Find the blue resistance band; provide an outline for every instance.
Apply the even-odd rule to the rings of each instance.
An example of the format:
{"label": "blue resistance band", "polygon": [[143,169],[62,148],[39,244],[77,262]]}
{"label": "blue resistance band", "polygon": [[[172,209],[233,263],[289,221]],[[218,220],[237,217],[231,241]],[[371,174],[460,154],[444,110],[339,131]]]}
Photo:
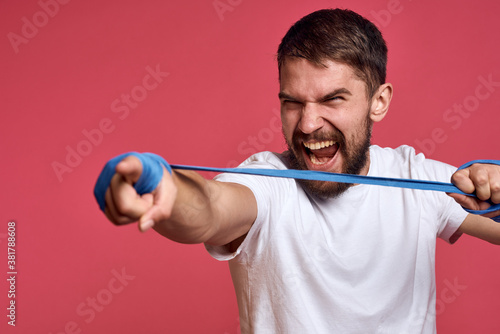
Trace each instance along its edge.
{"label": "blue resistance band", "polygon": [[[450,193],[456,193],[471,196],[475,196],[462,191],[451,183],[447,183],[435,181],[367,176],[361,175],[335,173],[306,170],[295,170],[289,169],[285,170],[267,169],[233,168],[218,168],[197,166],[179,165],[169,165],[164,159],[157,155],[150,153],[140,153],[132,152],[117,156],[109,161],[105,166],[98,179],[94,190],[94,194],[102,211],[105,209],[105,202],[104,197],[106,190],[109,186],[111,179],[115,172],[116,165],[126,156],[133,155],[139,158],[143,166],[143,171],[138,181],[134,186],[139,195],[151,192],[156,188],[163,175],[162,165],[171,173],[172,169],[243,174],[287,178],[361,184],[365,184],[412,189],[438,191]],[[495,211],[500,210],[500,204],[495,204],[490,202],[491,206],[485,210],[472,210],[464,208],[468,212],[476,214],[483,214]],[[463,169],[475,163],[483,163],[500,165],[500,160],[474,160],[459,167],[458,170]],[[500,215],[494,218],[494,220],[500,223]]]}

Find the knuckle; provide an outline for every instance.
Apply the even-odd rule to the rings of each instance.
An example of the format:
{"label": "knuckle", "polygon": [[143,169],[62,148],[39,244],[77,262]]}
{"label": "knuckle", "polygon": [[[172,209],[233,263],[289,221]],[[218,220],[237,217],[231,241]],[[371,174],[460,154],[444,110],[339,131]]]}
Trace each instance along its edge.
{"label": "knuckle", "polygon": [[460,182],[466,180],[468,177],[467,172],[464,170],[459,170],[452,174],[452,178],[451,176],[452,181],[456,182]]}
{"label": "knuckle", "polygon": [[119,214],[128,217],[133,216],[134,212],[134,210],[133,208],[128,201],[118,201],[116,204],[116,209]]}
{"label": "knuckle", "polygon": [[126,224],[129,221],[125,220],[125,217],[121,216],[111,216],[107,218],[112,222],[113,225],[118,226]]}
{"label": "knuckle", "polygon": [[477,174],[474,179],[476,184],[483,186],[487,184],[489,180],[488,175],[482,172],[481,172]]}
{"label": "knuckle", "polygon": [[491,183],[490,186],[491,191],[496,193],[499,192],[500,192],[500,181],[495,181]]}
{"label": "knuckle", "polygon": [[120,216],[122,217],[118,217],[114,223],[114,225],[119,226],[131,223],[132,222],[128,217]]}
{"label": "knuckle", "polygon": [[459,172],[455,172],[451,177],[451,181],[454,183],[456,183],[460,182],[461,178],[462,180],[463,178]]}
{"label": "knuckle", "polygon": [[482,184],[480,185],[486,184],[489,180],[489,175],[487,170],[483,168],[477,168],[473,170],[472,169],[470,175],[470,179],[476,184]]}

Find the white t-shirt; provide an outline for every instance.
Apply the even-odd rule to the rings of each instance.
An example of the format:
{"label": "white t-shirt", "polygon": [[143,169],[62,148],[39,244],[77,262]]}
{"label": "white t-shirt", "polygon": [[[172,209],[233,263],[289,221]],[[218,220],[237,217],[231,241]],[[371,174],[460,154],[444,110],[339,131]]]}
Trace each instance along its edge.
{"label": "white t-shirt", "polygon": [[[243,184],[253,190],[258,206],[258,215],[246,238],[236,252],[230,254],[225,247],[206,246],[211,255],[218,260],[228,260],[238,301],[242,333],[392,333],[435,333],[435,252],[436,236],[448,241],[468,214],[445,193],[368,185],[357,185],[350,188],[338,198],[323,200],[309,196],[294,179],[229,174],[221,174],[216,180]],[[416,155],[413,148],[405,146],[394,149],[371,146],[370,151],[371,162],[368,175],[375,176],[432,180],[448,182],[455,168],[433,160],[426,160],[422,154]],[[247,159],[240,167],[286,169],[278,153],[262,152]]]}

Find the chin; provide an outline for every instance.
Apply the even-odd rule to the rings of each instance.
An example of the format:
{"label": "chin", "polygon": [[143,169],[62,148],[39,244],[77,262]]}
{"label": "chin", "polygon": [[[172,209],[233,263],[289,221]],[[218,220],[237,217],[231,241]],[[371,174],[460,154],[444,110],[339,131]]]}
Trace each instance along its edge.
{"label": "chin", "polygon": [[344,193],[347,189],[354,184],[348,183],[329,182],[323,181],[301,180],[296,181],[303,187],[306,192],[315,197],[323,199],[330,199],[335,198],[339,196]]}
{"label": "chin", "polygon": [[[333,198],[337,197],[347,190],[352,184],[347,183],[329,182],[325,181],[305,180],[297,179],[297,181],[304,189],[307,193],[315,197],[324,199]],[[302,155],[300,159],[298,159],[296,154],[290,149],[284,154],[288,162],[288,167],[292,169],[303,170],[311,170],[307,165]]]}
{"label": "chin", "polygon": [[[322,171],[331,172],[337,172],[338,169],[340,173],[359,175],[369,162],[370,137],[368,132],[365,140],[349,151],[347,150],[345,145],[341,145],[339,150],[328,164],[329,168]],[[311,196],[325,199],[338,197],[354,184],[346,183],[306,180],[296,180]],[[286,156],[288,162],[289,168],[304,170],[323,170],[316,167],[309,159],[302,149],[291,149],[290,144]],[[342,165],[340,167],[336,166],[338,164]],[[313,166],[310,169],[308,165]]]}

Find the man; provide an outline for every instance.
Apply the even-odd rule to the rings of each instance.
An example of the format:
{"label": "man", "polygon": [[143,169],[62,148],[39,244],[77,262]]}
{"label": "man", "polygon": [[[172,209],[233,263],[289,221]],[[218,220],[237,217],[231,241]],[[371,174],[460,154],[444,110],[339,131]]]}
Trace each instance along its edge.
{"label": "man", "polygon": [[[144,169],[137,157],[128,156],[119,163],[105,195],[105,214],[113,223],[122,224],[138,221],[142,231],[152,228],[169,239],[184,243],[204,243],[213,257],[229,262],[237,295],[242,333],[435,333],[435,290],[434,265],[436,236],[453,244],[463,232],[500,245],[500,226],[491,219],[467,213],[450,197],[443,193],[363,185],[224,174],[208,181],[195,172],[182,171],[164,172],[159,184],[153,192],[139,196],[133,187]],[[393,150],[369,145],[373,123],[381,121],[387,113],[393,93],[392,85],[385,82],[387,49],[381,34],[374,25],[354,12],[337,9],[317,11],[299,20],[286,34],[278,49],[282,128],[289,149],[282,154],[260,152],[241,164],[248,168],[286,169],[291,168],[353,174],[448,181],[450,177],[459,188],[468,193],[476,192],[478,199],[460,195],[449,195],[466,208],[479,209],[489,206],[484,200],[500,203],[500,167],[492,164],[476,164],[457,172],[451,166],[424,158],[406,145]]]}

